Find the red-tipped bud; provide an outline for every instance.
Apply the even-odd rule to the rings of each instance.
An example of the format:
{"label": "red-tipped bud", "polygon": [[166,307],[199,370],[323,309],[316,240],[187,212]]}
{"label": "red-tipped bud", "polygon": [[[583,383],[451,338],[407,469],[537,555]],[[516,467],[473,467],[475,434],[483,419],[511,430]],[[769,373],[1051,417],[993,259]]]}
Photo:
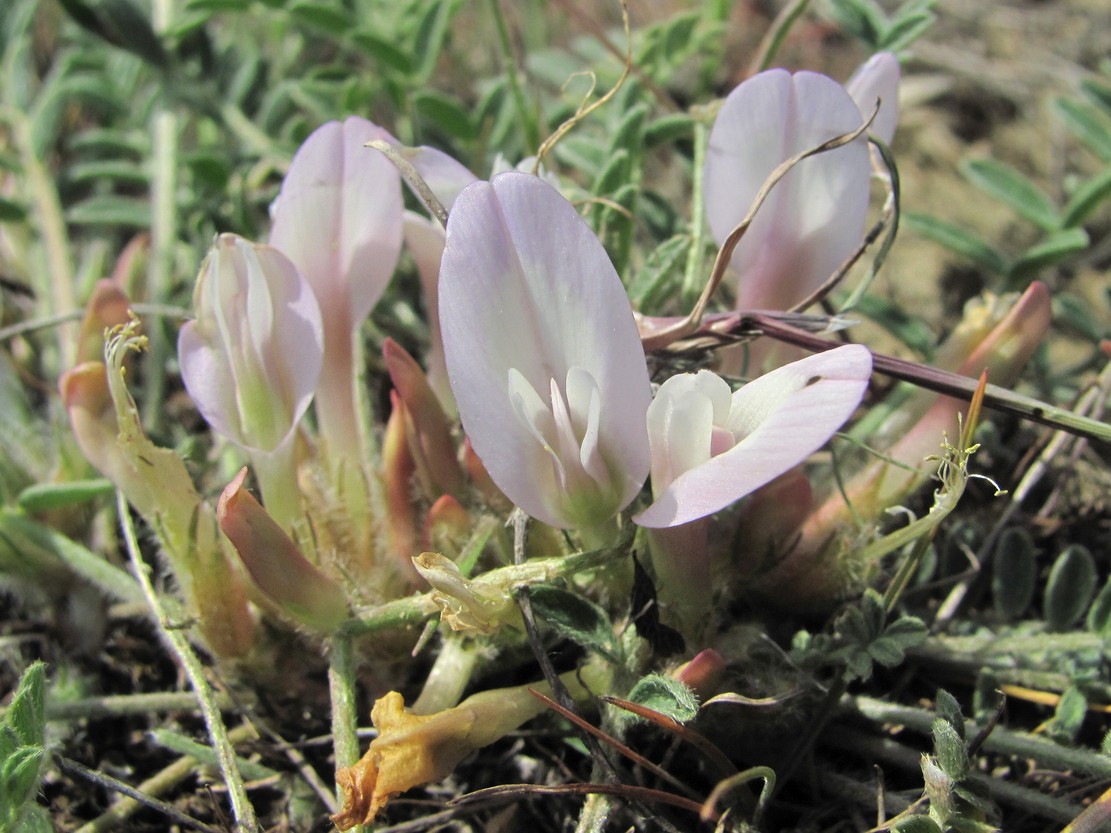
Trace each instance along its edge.
{"label": "red-tipped bud", "polygon": [[396,391],[405,404],[412,423],[413,430],[409,440],[422,482],[430,500],[447,493],[459,499],[464,493],[464,478],[456,456],[456,448],[451,436],[450,424],[437,397],[420,366],[413,357],[392,339],[386,339],[383,349],[385,363]]}
{"label": "red-tipped bud", "polygon": [[672,676],[692,690],[702,701],[717,693],[724,675],[726,664],[725,658],[713,649],[706,649],[674,671]]}
{"label": "red-tipped bud", "polygon": [[248,471],[245,467],[225,489],[218,502],[217,517],[221,528],[235,548],[255,583],[264,594],[292,617],[317,631],[332,632],[349,617],[346,599],[341,587],[307,560],[292,540],[243,486]]}
{"label": "red-tipped bud", "polygon": [[412,565],[411,559],[420,553],[416,514],[412,496],[412,482],[416,467],[411,453],[408,439],[409,427],[408,411],[396,391],[391,391],[392,410],[386,426],[382,447],[383,473],[388,511],[388,530],[392,549],[402,570],[414,581],[419,579]]}

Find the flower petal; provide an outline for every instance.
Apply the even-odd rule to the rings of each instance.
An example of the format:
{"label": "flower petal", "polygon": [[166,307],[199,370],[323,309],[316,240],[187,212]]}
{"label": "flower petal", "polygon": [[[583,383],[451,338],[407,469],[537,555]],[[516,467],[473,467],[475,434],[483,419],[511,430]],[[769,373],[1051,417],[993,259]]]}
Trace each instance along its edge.
{"label": "flower petal", "polygon": [[708,461],[712,455],[714,422],[725,422],[728,417],[731,393],[727,383],[711,371],[701,371],[697,374],[682,374],[669,378],[661,386],[647,411],[647,424],[651,447],[651,480],[654,494],[661,494],[680,475]]}
{"label": "flower petal", "polygon": [[[741,309],[786,309],[804,298],[834,272],[862,240],[870,191],[870,163],[866,142],[860,138],[850,144],[803,160],[775,186],[733,254],[732,267],[740,276],[737,303]],[[784,70],[770,70],[745,81],[728,95],[711,132],[705,172],[705,201],[709,225],[719,245],[745,215],[768,175],[790,156],[860,127],[860,111],[841,85],[826,76],[810,72],[788,73]]]}
{"label": "flower petal", "polygon": [[890,145],[895,132],[899,116],[898,97],[898,87],[900,79],[900,65],[895,55],[889,52],[881,52],[874,55],[856,70],[845,87],[865,118],[870,115],[878,100],[881,102],[879,111],[868,132]]}
{"label": "flower petal", "polygon": [[721,509],[795,466],[824,444],[852,414],[862,397],[872,370],[871,353],[861,345],[848,345],[784,366],[752,382],[734,394],[729,427],[736,433],[736,446],[677,477],[647,510],[633,519],[639,525],[652,528],[670,527],[696,520]]}
{"label": "flower petal", "polygon": [[390,139],[388,133],[365,119],[351,116],[343,122],[328,122],[309,136],[294,157],[273,210],[271,241],[297,265],[316,293],[329,328],[338,327],[346,334],[361,324],[383,292],[397,264],[401,243],[402,203],[399,175],[387,157],[363,146],[372,139]]}
{"label": "flower petal", "polygon": [[403,222],[404,241],[416,265],[429,328],[429,348],[425,358],[429,382],[435,391],[445,411],[453,417],[456,413],[456,406],[448,382],[444,363],[442,339],[440,333],[438,285],[440,264],[445,243],[445,232],[439,224],[413,212],[405,211]]}
{"label": "flower petal", "polygon": [[[536,177],[510,171],[462,191],[451,214],[440,279],[440,316],[448,373],[465,429],[477,453],[497,485],[520,507],[543,522],[562,527],[586,525],[606,520],[633,499],[648,472],[649,458],[644,416],[651,397],[646,366],[627,295],[601,244],[570,204],[557,191]],[[537,439],[541,418],[522,419],[517,413],[526,403],[521,392],[528,386],[547,410],[552,381],[566,386],[570,377],[575,391],[569,412],[586,419],[571,419],[581,453],[559,462],[579,470],[597,454],[604,463],[612,485],[587,501],[584,494],[567,494],[550,456],[560,448]],[[591,415],[590,384],[585,372],[601,394],[595,422]],[[517,407],[511,400],[510,371],[520,375],[511,388],[517,392]]]}
{"label": "flower petal", "polygon": [[290,260],[273,247],[255,244],[233,235],[220,235],[202,266],[195,293],[196,320],[185,325],[179,333],[178,351],[183,381],[198,410],[216,431],[246,447],[271,452],[286,440],[309,405],[320,374],[324,338],[319,308],[315,296]]}

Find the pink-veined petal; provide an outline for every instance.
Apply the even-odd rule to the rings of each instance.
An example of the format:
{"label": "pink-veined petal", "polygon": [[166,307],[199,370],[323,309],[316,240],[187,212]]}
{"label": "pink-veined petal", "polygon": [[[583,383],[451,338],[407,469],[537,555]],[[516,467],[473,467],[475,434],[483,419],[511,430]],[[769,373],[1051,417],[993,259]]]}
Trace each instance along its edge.
{"label": "pink-veined petal", "polygon": [[316,293],[328,328],[337,328],[348,334],[361,324],[383,292],[398,262],[401,243],[402,203],[399,174],[383,154],[363,146],[372,139],[391,139],[386,131],[363,118],[349,117],[343,122],[328,122],[313,132],[296,153],[274,206],[271,241],[297,265]]}
{"label": "pink-veined petal", "polygon": [[861,345],[848,345],[783,366],[743,387],[734,395],[729,427],[735,430],[737,443],[731,449],[678,476],[647,510],[633,519],[640,525],[651,528],[672,527],[702,518],[725,507],[792,468],[822,446],[852,414],[864,394],[872,368],[871,353]]}
{"label": "pink-veined petal", "polygon": [[[870,164],[866,142],[862,137],[848,145],[803,160],[775,186],[736,249],[730,264],[739,277],[737,304],[741,309],[786,309],[806,297],[837,269],[862,240],[870,191]],[[792,75],[784,70],[770,70],[745,81],[728,95],[711,132],[705,170],[705,204],[709,225],[719,245],[746,214],[762,184],[775,168],[791,156],[858,128],[862,122],[859,110],[844,88],[828,77],[808,71]]]}
{"label": "pink-veined petal", "polygon": [[845,87],[865,118],[869,116],[879,100],[881,104],[879,111],[869,130],[873,134],[887,144],[891,144],[897,125],[899,112],[898,101],[898,89],[900,78],[900,65],[895,55],[889,52],[881,52],[874,55],[856,70]]}
{"label": "pink-veined petal", "polygon": [[[527,513],[549,524],[563,527],[599,524],[629,503],[638,491],[649,469],[645,414],[651,395],[645,363],[627,295],[600,243],[574,209],[557,191],[536,177],[511,171],[468,187],[458,197],[450,217],[440,277],[440,318],[448,372],[463,424],[477,454],[499,488]],[[551,455],[561,453],[550,393],[553,381],[559,386],[579,448],[573,459],[559,458],[568,484],[582,482],[565,471],[573,465],[584,479],[603,461],[610,484],[598,484],[596,494],[564,489]],[[569,372],[571,380],[573,402],[567,403]],[[590,402],[596,385],[599,404]],[[533,412],[542,406],[548,415]]]}

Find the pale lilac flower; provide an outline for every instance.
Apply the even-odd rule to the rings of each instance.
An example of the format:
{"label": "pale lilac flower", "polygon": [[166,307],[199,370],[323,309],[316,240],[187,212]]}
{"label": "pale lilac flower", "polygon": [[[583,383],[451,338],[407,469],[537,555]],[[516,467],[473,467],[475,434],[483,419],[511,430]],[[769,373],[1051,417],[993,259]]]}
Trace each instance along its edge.
{"label": "pale lilac flower", "polygon": [[194,294],[196,319],[185,324],[179,333],[178,352],[182,377],[187,390],[203,417],[217,432],[250,450],[270,453],[286,443],[310,402],[321,370],[323,335],[320,311],[315,296],[292,262],[281,252],[270,246],[255,244],[230,233],[219,237],[202,265]]}
{"label": "pale lilac flower", "polygon": [[881,52],[874,55],[856,70],[845,86],[864,117],[869,117],[879,100],[880,108],[868,132],[888,144],[892,142],[898,120],[898,87],[900,79],[900,65],[895,55],[889,52]]}
{"label": "pale lilac flower", "polygon": [[314,131],[295,154],[274,207],[270,241],[294,262],[318,296],[326,328],[348,335],[364,321],[387,286],[398,261],[401,246],[402,214],[400,179],[390,160],[363,145],[374,139],[389,138],[389,133],[365,119],[352,116],[343,122],[331,121]]}
{"label": "pale lilac flower", "polygon": [[655,502],[633,520],[641,526],[667,529],[697,520],[720,510],[795,466],[824,444],[852,414],[864,394],[872,368],[871,353],[861,345],[847,345],[828,352],[810,356],[777,369],[731,392],[727,382],[708,370],[676,376],[664,382],[648,410],[647,421],[651,451],[652,486]]}
{"label": "pale lilac flower", "polygon": [[651,395],[644,357],[627,295],[600,243],[571,205],[550,185],[528,174],[508,172],[467,187],[457,198],[450,216],[440,278],[439,307],[448,374],[466,433],[497,486],[529,515],[558,527],[590,527],[605,522],[635,498],[649,470],[649,455],[645,416]]}
{"label": "pale lilac flower", "polygon": [[360,452],[363,431],[358,421],[355,350],[355,334],[385,290],[398,262],[402,237],[402,204],[400,178],[389,159],[363,145],[374,139],[390,139],[388,133],[365,119],[350,117],[343,122],[327,122],[309,136],[294,157],[274,206],[271,242],[291,259],[312,287],[320,304],[325,336],[325,351],[316,404],[322,434],[336,454]]}
{"label": "pale lilac flower", "polygon": [[[870,163],[866,140],[862,136],[847,145],[803,160],[776,184],[734,252],[730,266],[738,276],[737,304],[740,309],[787,309],[806,298],[830,276],[862,242],[870,191]],[[739,85],[725,100],[710,135],[705,172],[704,194],[707,218],[713,236],[720,245],[749,210],[758,191],[775,168],[795,154],[857,129],[862,123],[860,110],[840,83],[814,72],[789,73],[779,69],[762,72]]]}

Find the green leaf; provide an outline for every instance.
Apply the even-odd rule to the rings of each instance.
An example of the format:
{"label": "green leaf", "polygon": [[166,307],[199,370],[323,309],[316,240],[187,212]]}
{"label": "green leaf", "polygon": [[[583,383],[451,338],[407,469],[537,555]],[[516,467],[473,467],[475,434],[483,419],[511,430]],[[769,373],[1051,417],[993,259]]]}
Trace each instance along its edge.
{"label": "green leaf", "polygon": [[693,35],[703,13],[697,11],[685,14],[679,14],[667,21],[663,31],[661,44],[666,58],[673,62],[680,61],[691,52],[695,40]]}
{"label": "green leaf", "polygon": [[594,179],[607,161],[605,149],[601,144],[594,140],[571,135],[561,141],[555,146],[554,153],[561,163],[579,171],[589,178]]}
{"label": "green leaf", "polygon": [[995,610],[1003,619],[1012,620],[1021,617],[1029,607],[1036,591],[1038,567],[1032,538],[1026,530],[1020,527],[1010,527],[1002,533],[996,546],[992,577],[992,591]]}
{"label": "green leaf", "polygon": [[[1081,90],[1095,106],[1099,107],[1104,114],[1111,118],[1111,85],[1092,79],[1081,81]],[[1103,71],[1106,73],[1110,70],[1105,66]]]}
{"label": "green leaf", "polygon": [[1088,613],[1086,623],[1089,630],[1098,634],[1106,640],[1111,639],[1111,580],[1110,578],[1096,597]]}
{"label": "green leaf", "polygon": [[411,53],[420,60],[417,78],[422,81],[429,79],[434,71],[447,36],[450,30],[451,22],[460,7],[458,0],[438,0],[427,5],[424,16],[420,18],[417,28],[415,42]]}
{"label": "green leaf", "polygon": [[871,0],[829,0],[836,22],[850,35],[862,41],[875,51],[879,48],[883,31],[888,27],[888,20],[882,10]]}
{"label": "green leaf", "polygon": [[[173,752],[193,757],[207,766],[218,768],[219,762],[215,751],[210,746],[199,743],[179,733],[164,729],[155,729],[150,732],[151,738],[159,745]],[[274,777],[278,775],[276,771],[258,763],[239,757],[236,758],[241,773],[248,780],[260,780]]]}
{"label": "green leaf", "polygon": [[640,679],[634,686],[625,699],[661,713],[681,723],[685,723],[697,716],[699,707],[697,698],[691,690],[677,680],[657,674],[650,674]]}
{"label": "green leaf", "polygon": [[149,185],[149,176],[142,166],[133,161],[125,160],[96,160],[96,161],[76,163],[70,166],[67,171],[67,175],[75,183],[90,182],[105,182],[122,183],[123,185],[145,187]]}
{"label": "green leaf", "polygon": [[1098,342],[1105,335],[1107,326],[1093,310],[1092,305],[1087,301],[1071,293],[1065,292],[1055,292],[1052,299],[1053,321],[1066,325],[1093,342]]}
{"label": "green leaf", "polygon": [[650,110],[646,104],[640,103],[626,112],[611,138],[610,143],[610,153],[624,151],[639,154],[643,144],[644,127]]}
{"label": "green leaf", "polygon": [[139,5],[129,0],[99,0],[99,13],[116,35],[115,44],[135,54],[154,67],[161,69],[168,67],[168,57],[161,40],[155,32],[147,15]]}
{"label": "green leaf", "polygon": [[1060,221],[1057,209],[1050,197],[1026,176],[1011,166],[993,159],[964,160],[960,166],[961,171],[972,183],[991,196],[1006,204],[1019,215],[1047,231],[1057,229]]}
{"label": "green leaf", "polygon": [[695,125],[695,119],[686,113],[676,113],[665,115],[653,120],[645,127],[643,138],[646,147],[651,148],[674,142],[680,139],[688,139],[692,137]]}
{"label": "green leaf", "polygon": [[188,0],[185,6],[186,13],[199,13],[212,14],[226,12],[234,13],[247,11],[251,4],[251,0]]}
{"label": "green leaf", "polygon": [[430,90],[422,90],[413,96],[414,107],[424,122],[450,137],[463,141],[471,141],[477,137],[477,130],[471,119],[468,109],[460,100],[451,95]]}
{"label": "green leaf", "polygon": [[973,715],[976,722],[983,723],[990,719],[995,712],[1003,695],[999,689],[1000,685],[999,678],[993,670],[984,667],[977,676],[973,696]]}
{"label": "green leaf", "polygon": [[1079,620],[1084,614],[1092,597],[1097,579],[1095,563],[1090,551],[1082,545],[1074,544],[1067,547],[1056,560],[1050,572],[1044,594],[1044,615],[1049,628],[1056,631],[1065,630]]}
{"label": "green leaf", "polygon": [[868,649],[875,660],[886,667],[894,667],[902,662],[908,649],[922,643],[928,635],[928,629],[919,618],[911,616],[904,616],[891,623],[884,632]]}
{"label": "green leaf", "polygon": [[927,816],[923,815],[915,815],[903,819],[894,825],[891,829],[893,833],[942,833],[941,829],[936,822]]}
{"label": "green leaf", "polygon": [[1101,204],[1111,196],[1111,167],[1106,167],[1098,173],[1082,182],[1072,193],[1062,212],[1061,224],[1065,229],[1082,225]]}
{"label": "green leaf", "polygon": [[876,295],[865,294],[856,302],[855,310],[881,326],[908,347],[920,355],[931,355],[937,337],[920,315],[894,302]]}
{"label": "green leaf", "polygon": [[62,6],[76,23],[98,37],[113,45],[131,52],[156,67],[163,68],[168,65],[168,57],[160,39],[154,31],[146,14],[131,0],[98,0],[89,4],[83,0],[60,0]]}
{"label": "green leaf", "polygon": [[1042,270],[1066,260],[1087,249],[1090,241],[1087,232],[1080,228],[1067,228],[1051,234],[1024,252],[1012,263],[1008,277],[1014,280],[1023,280],[1034,276]]}
{"label": "green leaf", "polygon": [[362,30],[355,33],[352,39],[364,52],[383,67],[391,69],[402,76],[408,76],[414,71],[414,64],[412,58],[395,42],[374,32],[366,30]]}
{"label": "green leaf", "polygon": [[67,220],[76,225],[107,225],[146,229],[150,227],[150,207],[148,201],[112,195],[92,197],[72,205],[66,213]]}
{"label": "green leaf", "polygon": [[874,638],[882,633],[888,615],[883,596],[873,588],[867,588],[862,598],[861,609],[869,637]]}
{"label": "green leaf", "polygon": [[968,775],[968,760],[964,740],[954,727],[946,719],[938,718],[933,721],[932,730],[937,761],[940,768],[952,781],[959,781]]}
{"label": "green leaf", "polygon": [[90,128],[75,134],[67,139],[68,147],[75,152],[93,154],[118,158],[123,157],[131,157],[136,165],[142,164],[143,158],[150,153],[150,142],[145,136],[124,130],[105,128]]}
{"label": "green leaf", "polygon": [[638,271],[629,289],[629,293],[635,307],[642,309],[652,309],[667,296],[672,295],[682,276],[682,271],[690,245],[690,237],[684,234],[676,236],[664,241],[649,255],[644,264]]}
{"label": "green leaf", "polygon": [[1074,685],[1069,687],[1062,695],[1055,710],[1055,715],[1049,726],[1048,730],[1051,736],[1060,742],[1075,743],[1078,734],[1087,715],[1088,700],[1081,690]]}
{"label": "green leaf", "polygon": [[28,216],[25,208],[17,202],[0,196],[0,222],[7,223],[15,223],[24,222]]}
{"label": "green leaf", "polygon": [[40,746],[21,746],[0,763],[0,792],[17,807],[34,799],[38,789],[40,777],[47,758],[46,750]]}
{"label": "green leaf", "polygon": [[629,176],[630,156],[629,152],[625,150],[618,150],[610,154],[606,164],[596,178],[592,188],[592,193],[597,196],[608,196],[625,184]]}
{"label": "green leaf", "polygon": [[113,483],[105,478],[55,483],[33,484],[22,491],[17,498],[17,503],[23,510],[31,513],[85,503],[101,496],[112,494],[115,488]]}
{"label": "green leaf", "polygon": [[1009,270],[1005,257],[996,249],[980,237],[967,229],[930,215],[911,212],[905,212],[902,217],[905,228],[935,242],[972,261],[985,270],[998,275],[1006,275]]}
{"label": "green leaf", "polygon": [[305,0],[291,4],[288,8],[290,15],[297,20],[311,27],[332,35],[343,35],[351,31],[355,25],[353,17],[345,9],[330,3],[309,2]]}
{"label": "green leaf", "polygon": [[935,697],[935,711],[938,716],[950,724],[961,738],[965,740],[965,725],[960,705],[950,692],[939,688]]}
{"label": "green leaf", "polygon": [[618,649],[611,622],[604,610],[593,602],[578,594],[547,585],[540,585],[532,588],[529,594],[534,613],[558,634],[613,661],[617,661]]}
{"label": "green leaf", "polygon": [[936,15],[929,11],[918,11],[902,15],[883,31],[878,49],[897,53],[904,50],[926,33],[936,20]]}
{"label": "green leaf", "polygon": [[43,746],[45,742],[45,664],[40,661],[33,664],[24,672],[15,695],[3,718],[4,724],[10,727],[23,746]]}
{"label": "green leaf", "polygon": [[55,828],[50,819],[47,809],[37,804],[28,804],[24,808],[16,827],[14,833],[55,833]]}
{"label": "green leaf", "polygon": [[1111,162],[1111,123],[1097,110],[1083,103],[1068,99],[1059,99],[1054,102],[1068,129],[1095,154],[1105,162]]}
{"label": "green leaf", "polygon": [[226,154],[203,150],[182,154],[182,161],[188,167],[197,183],[202,184],[215,191],[225,191],[233,172]]}

